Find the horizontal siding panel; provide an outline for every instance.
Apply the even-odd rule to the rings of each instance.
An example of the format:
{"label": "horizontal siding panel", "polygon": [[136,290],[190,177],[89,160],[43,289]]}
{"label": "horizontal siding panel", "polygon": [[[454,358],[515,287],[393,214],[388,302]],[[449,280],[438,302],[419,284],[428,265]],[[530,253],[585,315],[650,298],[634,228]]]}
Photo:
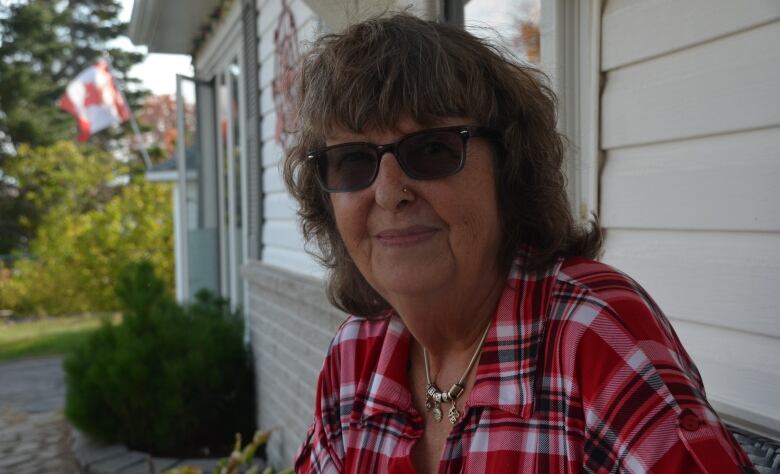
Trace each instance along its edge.
{"label": "horizontal siding panel", "polygon": [[601,179],[601,216],[604,227],[640,228],[780,231],[780,127],[747,132],[608,151]]}
{"label": "horizontal siding panel", "polygon": [[[269,84],[261,88],[260,94],[261,100],[261,114],[264,116],[274,111],[275,109],[275,105],[273,95],[272,85],[269,82]],[[273,69],[272,68],[265,68],[267,69]]]}
{"label": "horizontal siding panel", "polygon": [[[290,3],[290,7],[297,29],[297,34],[299,53],[303,53],[305,45],[317,37],[320,33],[319,21],[303,0],[296,0]],[[264,65],[269,62],[273,70],[273,52],[275,48],[274,36],[279,24],[279,16],[281,12],[281,1],[275,1],[273,6],[268,8],[272,14],[259,22],[260,27],[258,33],[260,40],[260,46],[258,54],[260,62]],[[261,10],[261,18],[264,13]]]}
{"label": "horizontal siding panel", "polygon": [[605,149],[663,141],[780,125],[780,95],[778,89],[780,76],[780,21],[695,47],[617,70],[608,74],[602,99],[601,142]]}
{"label": "horizontal siding panel", "polygon": [[283,192],[267,193],[264,199],[264,217],[268,220],[278,220],[295,221],[297,224],[297,204],[293,198],[286,192],[282,191]]}
{"label": "horizontal siding panel", "polygon": [[[273,110],[263,115],[261,130],[261,138],[263,142],[275,141],[276,115]],[[265,166],[273,160],[278,160],[278,156],[263,156],[263,165]]]}
{"label": "horizontal siding panel", "polygon": [[264,169],[263,174],[263,188],[264,192],[269,193],[277,192],[285,190],[285,186],[281,175],[276,165],[272,166]]}
{"label": "horizontal siding panel", "polygon": [[[258,80],[258,86],[261,91],[267,88],[271,88],[274,75],[274,63],[272,58],[268,58],[263,61],[260,57],[258,61],[260,72]],[[269,95],[272,90],[269,89]],[[265,111],[261,109],[261,113]]]}
{"label": "horizontal siding panel", "polygon": [[278,18],[282,10],[282,2],[279,0],[267,0],[261,7],[259,11],[258,35],[262,37],[265,32],[269,30],[273,31],[275,29]]}
{"label": "horizontal siding panel", "polygon": [[303,241],[299,231],[297,221],[291,219],[289,220],[266,220],[263,226],[263,242],[267,245],[271,245],[292,250],[303,249]]}
{"label": "horizontal siding panel", "polygon": [[753,27],[780,18],[780,3],[776,0],[753,0],[746,2],[727,0],[609,0],[606,4],[602,24],[602,70],[608,70],[687,47]]}
{"label": "horizontal siding panel", "polygon": [[293,250],[272,245],[266,245],[263,249],[262,262],[300,274],[311,276],[317,278],[322,278],[324,274],[323,270],[317,262],[303,250]]}
{"label": "horizontal siding panel", "polygon": [[777,293],[780,286],[780,234],[768,233],[642,231],[607,229],[606,248],[603,261],[625,272],[637,280],[650,294],[670,318],[730,329],[734,332],[746,332],[780,338],[780,314],[777,309]]}
{"label": "horizontal siding panel", "polygon": [[306,0],[293,0],[289,2],[290,8],[292,12],[299,30],[304,28],[311,18],[316,18],[316,16],[311,8],[306,4]]}
{"label": "horizontal siding panel", "polygon": [[[283,155],[283,150],[280,143],[276,142],[272,134],[270,139],[264,141],[262,145],[263,165],[266,168],[276,168]],[[264,117],[264,123],[266,120],[270,122],[275,121],[275,114],[271,113]]]}
{"label": "horizontal siding panel", "polygon": [[[258,56],[262,65],[270,68],[273,72],[274,68],[274,56],[273,54],[275,49],[274,34],[277,27],[278,14],[273,20],[273,24],[266,28],[258,32],[260,40],[260,44]],[[276,2],[277,4],[282,2]]]}
{"label": "horizontal siding panel", "polygon": [[780,381],[780,342],[776,339],[735,332],[699,324],[673,320],[673,325],[681,340],[701,372],[709,398],[714,402],[736,407],[753,415],[749,421],[780,431]]}

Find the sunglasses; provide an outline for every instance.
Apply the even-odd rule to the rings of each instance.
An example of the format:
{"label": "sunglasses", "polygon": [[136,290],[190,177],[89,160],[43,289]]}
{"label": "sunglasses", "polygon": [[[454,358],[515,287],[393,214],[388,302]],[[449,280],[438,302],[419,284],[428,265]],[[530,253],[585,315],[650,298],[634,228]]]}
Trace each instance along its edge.
{"label": "sunglasses", "polygon": [[315,160],[318,180],[323,189],[328,193],[357,191],[369,187],[377,177],[381,158],[388,152],[393,153],[404,173],[411,178],[417,180],[429,180],[438,179],[453,175],[462,170],[465,161],[467,140],[473,137],[485,137],[496,138],[497,134],[493,131],[483,127],[467,125],[423,130],[404,136],[394,143],[380,145],[364,142],[353,142],[334,145],[310,153],[307,158]]}

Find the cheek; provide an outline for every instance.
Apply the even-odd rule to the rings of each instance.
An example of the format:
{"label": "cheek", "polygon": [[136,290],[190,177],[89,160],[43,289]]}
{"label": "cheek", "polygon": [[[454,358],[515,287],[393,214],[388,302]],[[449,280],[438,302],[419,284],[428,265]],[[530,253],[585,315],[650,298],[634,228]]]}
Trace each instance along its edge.
{"label": "cheek", "polygon": [[501,234],[501,226],[498,211],[498,205],[493,174],[491,169],[482,168],[478,170],[471,176],[475,177],[464,187],[474,192],[462,194],[471,197],[459,202],[453,210],[458,213],[458,218],[453,220],[460,227],[459,232],[453,233],[459,240],[458,244],[462,246],[472,245],[469,252],[490,253],[500,244]]}
{"label": "cheek", "polygon": [[476,206],[473,204],[461,214],[459,222],[460,232],[456,232],[455,235],[459,236],[462,244],[478,244],[485,245],[486,241],[491,245],[493,240],[498,239],[499,227],[497,212],[495,205],[486,205]]}
{"label": "cheek", "polygon": [[353,195],[345,193],[340,193],[331,195],[331,201],[337,229],[348,250],[351,254],[366,234],[366,216],[365,206],[361,206],[361,200],[357,199]]}

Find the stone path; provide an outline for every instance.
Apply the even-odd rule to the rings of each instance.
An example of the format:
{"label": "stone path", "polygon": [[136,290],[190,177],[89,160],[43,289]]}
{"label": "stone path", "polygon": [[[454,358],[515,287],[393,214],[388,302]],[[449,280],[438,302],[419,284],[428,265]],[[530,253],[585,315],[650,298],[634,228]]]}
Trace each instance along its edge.
{"label": "stone path", "polygon": [[44,473],[73,474],[78,472],[70,449],[71,433],[62,413],[65,389],[61,357],[48,357],[5,362],[0,363],[0,474],[21,474]]}
{"label": "stone path", "polygon": [[63,413],[65,393],[64,374],[61,357],[47,357],[5,362],[0,362],[0,474],[76,474],[82,472],[89,474],[136,474],[159,473],[166,469],[183,465],[202,468],[206,473],[215,467],[217,459],[150,458],[147,454],[128,450],[123,446],[101,444],[89,439],[71,427],[65,420]]}

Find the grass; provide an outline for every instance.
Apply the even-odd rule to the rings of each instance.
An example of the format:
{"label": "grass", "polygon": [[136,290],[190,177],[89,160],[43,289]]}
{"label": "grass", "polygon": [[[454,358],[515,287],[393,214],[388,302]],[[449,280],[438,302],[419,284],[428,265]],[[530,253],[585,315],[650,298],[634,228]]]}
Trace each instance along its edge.
{"label": "grass", "polygon": [[52,355],[64,355],[80,344],[100,325],[104,315],[80,315],[19,322],[0,322],[0,361],[29,357]]}

